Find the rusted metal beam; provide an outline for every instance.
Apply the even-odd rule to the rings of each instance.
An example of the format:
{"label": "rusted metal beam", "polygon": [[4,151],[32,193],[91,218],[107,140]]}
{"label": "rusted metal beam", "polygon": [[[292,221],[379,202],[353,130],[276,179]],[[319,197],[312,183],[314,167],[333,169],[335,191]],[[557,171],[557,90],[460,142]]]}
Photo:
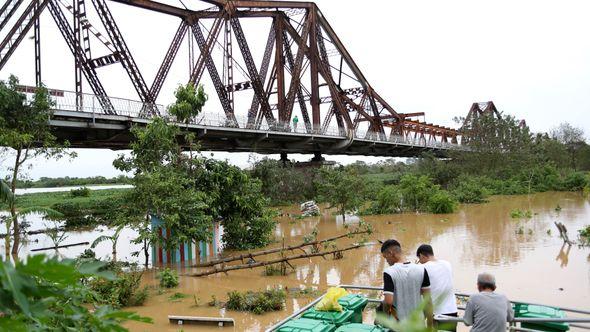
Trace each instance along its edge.
{"label": "rusted metal beam", "polygon": [[[310,59],[311,95],[311,103],[312,111],[313,127],[315,131],[320,131],[320,111],[319,88],[319,77],[318,60],[315,56]],[[310,33],[310,51],[315,54],[319,53],[318,52],[318,35],[321,33],[317,23],[317,16],[315,10],[310,10],[312,29]]]}
{"label": "rusted metal beam", "polygon": [[189,10],[176,7],[149,0],[109,0],[111,1],[127,5],[149,10],[169,15],[176,16],[181,18],[185,18],[189,16],[194,12]]}
{"label": "rusted metal beam", "polygon": [[[231,125],[237,125],[237,121],[227,95],[227,91],[222,82],[214,62],[210,54],[211,49],[204,37],[198,21],[190,25],[200,50],[200,58],[206,66],[215,88],[226,116]],[[216,39],[223,19],[221,17],[217,19],[216,24],[219,26],[216,31],[215,27],[211,29],[210,36],[210,41]],[[189,83],[195,84],[199,82],[196,78],[199,72],[202,73],[202,69],[197,69],[198,64],[195,68],[197,74],[196,76],[194,71]]]}
{"label": "rusted metal beam", "polygon": [[269,125],[274,126],[275,124],[274,116],[272,114],[264,88],[264,87],[255,64],[245,36],[238,18],[230,18],[230,22],[243,57],[251,80],[253,85],[253,88],[261,107],[263,113],[269,122]]}
{"label": "rusted metal beam", "polygon": [[72,53],[76,60],[81,63],[83,72],[92,90],[97,97],[101,106],[106,114],[115,114],[114,108],[100,80],[99,79],[95,70],[90,64],[85,52],[81,49],[76,47],[72,29],[63,13],[57,4],[53,1],[49,1],[48,5],[48,9]]}
{"label": "rusted metal beam", "polygon": [[[260,77],[263,84],[266,80],[272,54],[273,46],[277,37],[277,31],[276,27],[277,23],[273,19],[273,24],[271,25],[260,69]],[[259,101],[255,93],[254,94],[249,112],[248,113],[248,125],[251,126],[255,123],[258,115],[258,109],[260,105]],[[265,89],[265,95],[268,101],[269,92],[272,88],[272,84]],[[271,76],[271,81],[273,79]]]}
{"label": "rusted metal beam", "polygon": [[177,54],[183,39],[187,32],[188,28],[187,24],[182,20],[174,36],[166,54],[161,64],[152,84],[150,89],[150,93],[154,101],[156,100],[173,62]]}
{"label": "rusted metal beam", "polygon": [[279,108],[279,122],[289,122],[294,105],[295,98],[300,82],[303,60],[305,53],[307,41],[311,24],[309,15],[305,18],[303,29],[300,37],[298,34],[285,18],[282,18],[283,24],[291,34],[298,48],[295,60],[294,67],[291,68],[291,81],[287,96],[286,105],[282,112]]}

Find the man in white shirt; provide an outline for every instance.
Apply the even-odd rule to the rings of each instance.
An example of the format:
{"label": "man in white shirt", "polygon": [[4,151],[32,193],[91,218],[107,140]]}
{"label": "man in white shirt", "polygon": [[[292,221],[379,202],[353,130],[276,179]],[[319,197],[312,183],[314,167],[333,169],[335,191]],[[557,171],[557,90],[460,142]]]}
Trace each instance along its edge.
{"label": "man in white shirt", "polygon": [[[433,311],[435,315],[443,315],[457,317],[457,305],[453,285],[452,269],[450,263],[444,260],[437,259],[434,254],[432,246],[427,244],[422,244],[417,250],[417,256],[421,264],[423,264],[429,276],[430,282],[430,290],[434,307]],[[456,331],[456,323],[447,322],[438,324],[437,329],[447,331]]]}
{"label": "man in white shirt", "polygon": [[384,282],[384,311],[388,314],[393,306],[393,314],[398,320],[402,320],[408,317],[416,309],[421,305],[423,295],[428,301],[425,311],[425,314],[428,328],[432,328],[432,310],[430,301],[429,288],[430,284],[428,274],[422,266],[410,262],[406,262],[403,256],[400,243],[395,240],[391,239],[386,241],[382,244],[381,251],[389,266],[385,269],[383,274]]}

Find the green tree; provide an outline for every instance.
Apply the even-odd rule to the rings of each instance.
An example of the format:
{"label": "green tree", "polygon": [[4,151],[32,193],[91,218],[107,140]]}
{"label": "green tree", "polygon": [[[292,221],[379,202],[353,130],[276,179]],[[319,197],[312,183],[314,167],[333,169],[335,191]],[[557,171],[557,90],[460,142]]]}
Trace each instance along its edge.
{"label": "green tree", "polygon": [[168,111],[171,115],[175,116],[178,121],[188,125],[201,111],[207,100],[207,96],[202,85],[195,89],[195,86],[191,84],[180,85],[175,92],[176,102],[168,107]]}
{"label": "green tree", "polygon": [[320,172],[320,179],[318,185],[318,191],[322,200],[330,204],[329,208],[336,207],[339,214],[345,219],[345,212],[357,210],[362,205],[365,188],[365,183],[362,177],[358,176],[353,169],[349,170],[341,167],[337,168],[323,167]]}
{"label": "green tree", "polygon": [[267,245],[270,241],[275,225],[273,214],[268,208],[268,201],[263,195],[260,181],[252,178],[244,171],[235,166],[230,165],[226,162],[203,158],[197,171],[193,172],[195,177],[194,181],[203,191],[208,193],[211,199],[209,213],[220,221],[224,229],[223,240],[225,247],[235,249],[248,249]]}
{"label": "green tree", "polygon": [[[188,157],[182,154],[181,148],[177,141],[180,134],[178,127],[168,123],[163,119],[157,118],[144,128],[134,127],[131,131],[135,138],[131,145],[131,157],[126,157],[122,154],[114,163],[115,167],[124,171],[135,171],[135,176],[132,181],[134,188],[127,195],[125,199],[127,203],[122,210],[119,217],[124,223],[136,225],[139,235],[134,242],[143,244],[146,267],[149,261],[149,245],[157,243],[167,248],[172,248],[181,243],[194,240],[203,241],[210,239],[212,226],[212,218],[207,212],[209,196],[197,188],[188,173],[197,162],[192,156]],[[151,213],[164,221],[164,227],[171,229],[175,236],[165,240],[150,228],[150,217]]]}
{"label": "green tree", "polygon": [[[14,196],[17,181],[26,162],[33,158],[41,156],[48,158],[59,158],[64,155],[67,144],[60,144],[52,133],[49,125],[49,121],[52,114],[51,108],[53,103],[46,88],[42,86],[37,89],[31,100],[27,100],[26,96],[18,90],[18,79],[14,76],[10,76],[8,82],[0,81],[0,132],[2,132],[0,146],[6,146],[14,151],[14,161],[11,168],[10,189]],[[12,226],[14,240],[11,254],[16,255],[19,247],[20,232],[16,201],[15,199],[8,201],[11,218],[7,219],[8,234]],[[7,247],[11,240],[7,234]]]}
{"label": "green tree", "polygon": [[129,320],[151,323],[152,319],[143,317],[131,312],[117,311],[108,306],[88,306],[87,299],[92,298],[92,292],[80,281],[87,278],[115,280],[115,275],[111,272],[104,271],[105,263],[94,261],[83,262],[78,265],[72,260],[66,260],[60,261],[55,258],[48,258],[43,255],[30,256],[25,262],[14,265],[9,261],[0,261],[0,310],[3,314],[0,318],[0,330],[7,331],[128,331],[119,324]]}
{"label": "green tree", "polygon": [[551,131],[552,137],[560,142],[565,145],[566,148],[570,155],[570,163],[572,169],[577,170],[577,159],[579,151],[586,145],[584,137],[584,132],[582,128],[575,127],[568,123],[565,122],[560,124]]}

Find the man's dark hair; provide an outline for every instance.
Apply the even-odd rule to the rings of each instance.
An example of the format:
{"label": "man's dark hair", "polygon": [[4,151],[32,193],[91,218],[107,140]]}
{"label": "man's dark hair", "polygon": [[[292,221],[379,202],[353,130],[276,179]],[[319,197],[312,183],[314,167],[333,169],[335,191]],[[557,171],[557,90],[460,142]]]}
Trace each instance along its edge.
{"label": "man's dark hair", "polygon": [[401,249],[401,245],[397,240],[391,239],[389,239],[384,242],[383,243],[381,247],[381,253],[383,253],[389,249],[391,247],[397,247]]}
{"label": "man's dark hair", "polygon": [[428,244],[423,244],[418,247],[416,255],[419,256],[422,254],[423,255],[427,257],[434,256],[434,254],[432,246]]}

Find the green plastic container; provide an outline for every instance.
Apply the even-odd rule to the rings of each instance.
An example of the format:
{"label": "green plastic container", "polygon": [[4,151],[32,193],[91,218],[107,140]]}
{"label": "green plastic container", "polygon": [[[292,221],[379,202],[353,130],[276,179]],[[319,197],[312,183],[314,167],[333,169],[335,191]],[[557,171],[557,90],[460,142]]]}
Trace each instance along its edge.
{"label": "green plastic container", "polygon": [[324,321],[304,318],[290,320],[278,329],[279,332],[331,332],[335,330],[336,326],[328,322]]}
{"label": "green plastic container", "polygon": [[[514,307],[515,317],[524,318],[567,318],[564,312],[556,308],[544,306],[526,304],[516,303]],[[543,323],[521,323],[521,327],[543,331],[555,332],[558,331],[569,331],[569,324],[561,322],[545,322]]]}
{"label": "green plastic container", "polygon": [[389,330],[378,326],[370,325],[355,323],[349,323],[351,324],[346,324],[341,326],[337,328],[335,332],[385,332]]}
{"label": "green plastic container", "polygon": [[318,311],[314,309],[316,308],[311,308],[302,315],[303,318],[307,318],[317,320],[328,322],[333,324],[337,327],[344,324],[352,322],[352,319],[354,315],[354,312],[349,310],[344,310],[340,312],[334,311]]}
{"label": "green plastic container", "polygon": [[357,294],[349,294],[342,297],[338,300],[339,303],[344,309],[353,311],[354,313],[353,317],[351,320],[352,323],[362,323],[362,313],[368,302],[368,299],[364,296]]}

